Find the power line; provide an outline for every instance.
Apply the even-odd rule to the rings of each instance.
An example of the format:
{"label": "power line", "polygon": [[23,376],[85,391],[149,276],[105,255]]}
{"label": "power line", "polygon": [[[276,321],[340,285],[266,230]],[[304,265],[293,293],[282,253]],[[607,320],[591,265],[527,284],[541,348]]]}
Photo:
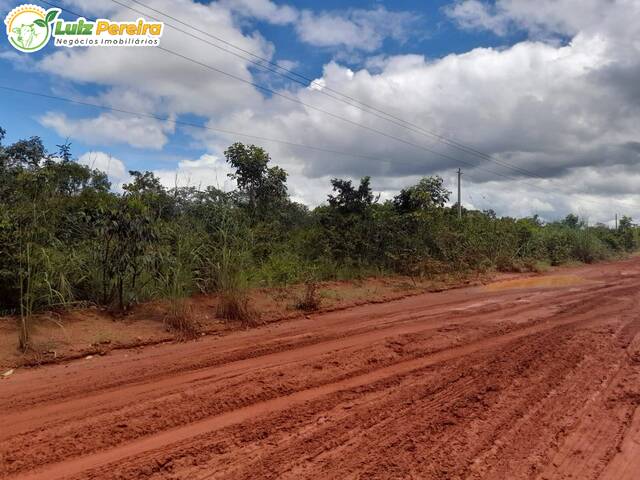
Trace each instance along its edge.
{"label": "power line", "polygon": [[[315,91],[328,97],[341,102],[413,132],[434,137],[443,143],[466,153],[492,162],[503,167],[526,176],[544,181],[547,179],[528,170],[492,156],[473,147],[422,127],[413,123],[370,105],[358,99],[321,84],[315,80],[278,64],[268,59],[255,54],[211,33],[196,27],[173,16],[138,0],[129,0],[132,2],[173,20],[195,31],[205,35],[259,60],[258,62],[194,35],[165,21],[164,23],[175,30],[230,54],[243,59],[259,67],[306,87],[314,84],[318,87]],[[157,21],[161,20],[117,0],[110,0],[116,4]],[[459,160],[463,163],[499,176],[517,181],[517,179],[484,169],[475,164]],[[438,152],[428,149],[426,150],[445,158],[453,158]],[[350,102],[355,102],[370,110],[366,110]],[[343,98],[338,98],[327,93],[328,91],[333,93]],[[299,78],[297,79],[281,72],[285,72]],[[588,199],[582,199],[594,203],[601,203]],[[537,188],[542,187],[524,182]],[[397,140],[402,141],[395,137],[390,137]],[[267,67],[265,63],[273,67]]]}
{"label": "power line", "polygon": [[[161,46],[155,47],[164,52],[208,69],[222,75],[252,86],[258,89],[300,105],[312,110],[322,113],[331,117],[349,124],[407,145],[423,150],[451,161],[464,163],[465,164],[496,175],[515,180],[513,177],[488,170],[474,163],[455,158],[427,147],[377,129],[346,118],[324,109],[307,103],[303,101],[259,84],[200,61],[188,56]],[[76,13],[42,0],[47,4],[68,12],[79,17],[82,15]],[[94,21],[96,19],[88,19]]]}
{"label": "power line", "polygon": [[[246,83],[292,102],[322,113],[347,123],[407,145],[419,149],[423,150],[453,162],[463,163],[476,169],[514,181],[518,181],[522,183],[547,192],[552,192],[552,191],[531,183],[515,178],[515,177],[487,169],[477,164],[439,152],[428,147],[413,142],[377,129],[351,120],[318,107],[309,104],[298,99],[281,93],[248,80],[242,78],[174,51],[159,46],[158,48],[173,55],[212,70],[221,74],[237,80]],[[543,180],[547,180],[541,177],[537,177]],[[589,199],[583,199],[589,202]]]}
{"label": "power line", "polygon": [[[64,102],[138,117],[152,119],[177,125],[181,125],[192,128],[207,130],[228,135],[232,135],[300,148],[339,155],[376,161],[385,161],[385,159],[351,152],[342,151],[311,145],[293,142],[286,140],[267,137],[229,130],[212,127],[205,124],[200,124],[192,122],[179,120],[168,117],[137,111],[124,109],[80,100],[21,89],[4,85],[0,85],[1,90]],[[555,191],[496,172],[481,167],[477,167],[478,169],[494,175],[500,176],[514,181],[518,181],[524,184],[548,193],[557,194]],[[582,200],[601,204],[595,200],[587,199]]]}
{"label": "power line", "polygon": [[[295,147],[356,158],[366,159],[376,161],[385,161],[384,158],[337,150],[311,145],[298,143],[289,141],[229,130],[217,128],[202,124],[186,121],[177,120],[170,117],[157,115],[138,111],[130,110],[80,100],[21,89],[4,85],[0,85],[0,89],[17,93],[60,101],[73,104],[95,108],[103,110],[166,122],[189,127],[213,131],[219,133],[249,138]],[[502,176],[516,180],[516,179],[479,167],[477,168],[491,174]]]}
{"label": "power line", "polygon": [[[304,86],[308,86],[305,82],[319,87],[318,92],[324,95],[399,126],[414,132],[434,137],[447,145],[469,154],[477,156],[523,174],[541,179],[538,175],[523,168],[495,158],[472,147],[420,126],[363,102],[353,97],[319,83],[315,80],[289,69],[258,55],[252,53],[230,42],[201,29],[193,26],[167,13],[157,9],[137,0],[130,1],[173,20],[196,31],[254,57],[262,62],[257,62],[185,31],[167,22],[164,23],[172,28],[189,36],[251,63]],[[157,21],[162,21],[117,0],[110,1],[137,13],[148,16]],[[304,80],[302,81],[280,72],[281,70]],[[343,99],[327,94],[327,91],[339,95]],[[359,107],[350,102],[355,102],[365,107],[371,111]],[[264,65],[265,62],[275,68],[270,68]],[[380,114],[390,118],[383,118]]]}
{"label": "power line", "polygon": [[[21,89],[4,85],[0,85],[0,89],[17,93],[60,101],[73,104],[95,108],[108,111],[166,122],[193,128],[198,128],[228,135],[233,135],[248,138],[316,151],[333,154],[376,161],[384,161],[387,159],[351,152],[347,152],[311,145],[293,142],[286,140],[267,137],[235,131],[217,128],[202,124],[186,121],[177,120],[170,117],[157,115],[138,111],[134,111],[80,100]],[[488,173],[498,175],[502,175],[500,173],[482,169]]]}
{"label": "power line", "polygon": [[8,91],[60,101],[114,112],[166,122],[189,127],[203,129],[225,134],[233,135],[292,146],[340,155],[377,161],[384,161],[384,159],[361,154],[341,151],[315,146],[293,142],[281,139],[277,139],[218,128],[211,127],[207,125],[173,119],[173,118],[142,112],[123,109],[90,102],[21,89],[4,85],[0,85],[0,89]]}
{"label": "power line", "polygon": [[[352,125],[394,140],[399,142],[428,152],[448,160],[465,164],[482,171],[514,181],[517,181],[541,190],[550,192],[557,193],[534,184],[523,181],[512,176],[489,170],[478,165],[437,151],[427,147],[363,124],[354,121],[331,112],[307,103],[295,98],[223,70],[161,46],[157,49],[183,59],[235,80],[252,86],[258,89],[300,105],[327,115]],[[262,137],[263,140],[276,142],[334,153],[338,152],[320,148]],[[112,109],[115,111],[167,121],[173,121],[168,118],[117,109]],[[44,0],[40,0],[44,3],[79,17],[84,17],[82,15]],[[176,121],[177,123],[199,128],[207,128],[200,125]],[[258,138],[258,137],[237,132],[233,132],[233,134],[250,138]],[[106,109],[111,109],[103,105],[90,104],[85,102],[85,105]],[[21,92],[53,98],[57,97],[25,91]],[[600,202],[589,199],[582,199],[585,201],[599,204]],[[21,90],[8,87],[1,87],[17,91]],[[535,176],[542,180],[547,180],[543,177]],[[72,102],[82,104],[83,102],[74,101]],[[223,132],[220,128],[216,131]],[[194,35],[184,32],[189,35]]]}
{"label": "power line", "polygon": [[[504,168],[510,169],[524,175],[544,180],[544,178],[521,167],[516,166],[502,160],[495,159],[490,155],[479,151],[471,147],[424,128],[388,113],[329,87],[321,85],[314,80],[277,64],[210,33],[189,24],[167,13],[154,8],[137,0],[131,0],[135,3],[173,20],[194,30],[260,60],[258,61],[253,60],[193,34],[167,22],[163,22],[175,30],[239,58],[243,59],[257,66],[302,85],[306,87],[307,83],[321,87],[317,92],[328,97],[346,104],[367,113],[418,134],[430,136],[447,145],[467,153],[492,162]],[[110,0],[115,4],[157,21],[161,20],[131,6],[116,0]],[[55,5],[47,1],[41,0],[46,4],[59,8],[79,17],[83,15]],[[251,82],[252,85],[269,93],[279,95],[275,91]],[[158,47],[166,52],[175,54],[189,60],[197,61],[168,49]],[[336,115],[315,106],[315,109],[326,114]],[[344,98],[338,98],[325,92],[329,91]],[[356,102],[370,110],[367,110],[350,102]],[[282,73],[282,70],[294,76],[294,77]],[[202,65],[208,68],[216,68],[209,65]],[[468,165],[475,166],[475,164],[464,162]],[[217,73],[224,73],[217,69]],[[440,154],[439,152],[431,151],[433,153]],[[270,68],[265,63],[274,67]],[[232,77],[239,80],[239,77]]]}

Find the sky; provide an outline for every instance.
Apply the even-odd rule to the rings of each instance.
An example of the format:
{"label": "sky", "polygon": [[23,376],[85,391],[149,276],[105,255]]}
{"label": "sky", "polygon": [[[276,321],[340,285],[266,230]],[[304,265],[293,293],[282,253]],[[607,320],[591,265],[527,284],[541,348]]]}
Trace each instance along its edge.
{"label": "sky", "polygon": [[[330,179],[372,177],[372,187],[384,200],[427,175],[442,175],[455,200],[457,168],[462,168],[462,204],[469,208],[492,209],[500,215],[525,216],[537,214],[550,221],[574,212],[593,222],[612,224],[615,214],[640,217],[640,0],[425,0],[387,1],[155,0],[51,0],[65,20],[104,18],[130,22],[142,17],[166,22],[160,48],[48,47],[34,54],[15,51],[4,34],[0,38],[0,85],[143,114],[133,115],[0,89],[0,125],[7,130],[6,143],[37,134],[51,151],[68,138],[77,161],[108,172],[115,191],[129,179],[128,170],[152,170],[166,185],[215,186],[232,189],[223,152],[235,140],[262,146],[289,175],[289,192],[294,200],[313,206],[323,203],[330,192]],[[259,57],[283,68],[280,75],[254,64]],[[20,2],[0,0],[2,18]],[[31,1],[47,9],[52,5]]]}

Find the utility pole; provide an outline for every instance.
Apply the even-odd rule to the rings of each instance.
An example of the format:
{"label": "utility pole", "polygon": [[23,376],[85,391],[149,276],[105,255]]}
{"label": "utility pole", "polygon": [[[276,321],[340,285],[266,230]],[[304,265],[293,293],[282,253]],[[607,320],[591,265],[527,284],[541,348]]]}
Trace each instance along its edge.
{"label": "utility pole", "polygon": [[462,215],[461,198],[461,179],[462,173],[460,168],[459,167],[457,171],[457,175],[458,185],[457,183],[458,189],[458,217],[460,220]]}
{"label": "utility pole", "polygon": [[617,232],[618,228],[618,215],[616,212],[615,217],[615,229]]}

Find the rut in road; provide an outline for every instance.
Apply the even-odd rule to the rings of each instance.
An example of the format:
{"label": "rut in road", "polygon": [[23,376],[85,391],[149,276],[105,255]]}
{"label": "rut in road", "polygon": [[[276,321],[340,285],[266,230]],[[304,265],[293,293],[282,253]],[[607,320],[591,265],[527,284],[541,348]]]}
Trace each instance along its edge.
{"label": "rut in road", "polygon": [[[120,352],[88,366],[76,363],[27,372],[22,380],[11,384],[7,392],[23,395],[13,415],[0,414],[9,429],[0,434],[0,474],[9,478],[531,478],[560,478],[572,468],[586,478],[598,478],[608,467],[622,473],[629,463],[626,433],[632,434],[640,390],[637,313],[640,261],[636,260],[580,270],[588,283],[559,289],[488,292],[478,288],[434,294],[314,317],[310,322],[291,322],[208,341],[146,350],[132,360]],[[55,382],[33,384],[33,378],[46,378],[43,371],[70,388],[55,392]],[[249,338],[257,341],[253,350],[245,344]],[[11,400],[0,391],[0,405]]]}
{"label": "rut in road", "polygon": [[[334,342],[302,347],[292,352],[284,352],[257,359],[251,359],[240,368],[234,364],[185,375],[189,382],[197,380],[196,384],[191,384],[187,394],[181,390],[185,386],[184,376],[174,379],[169,379],[168,384],[177,388],[166,391],[166,381],[155,382],[150,385],[154,394],[162,393],[161,398],[153,397],[153,402],[142,402],[142,398],[133,396],[129,388],[117,393],[119,398],[135,398],[135,407],[128,406],[114,416],[113,401],[107,414],[102,416],[87,408],[86,399],[80,399],[80,404],[69,402],[69,409],[73,412],[81,410],[87,420],[83,421],[76,415],[74,424],[66,425],[67,418],[58,419],[43,432],[31,432],[13,438],[11,443],[14,451],[29,448],[36,458],[45,458],[50,461],[98,450],[139,436],[139,432],[152,433],[210,416],[215,412],[227,411],[268,398],[278,398],[285,394],[335,381],[335,374],[332,370],[314,383],[313,373],[298,369],[302,374],[296,389],[280,389],[263,392],[262,396],[242,397],[242,392],[235,389],[246,390],[246,384],[266,385],[276,381],[282,370],[294,361],[309,357],[309,350],[330,352],[330,358],[318,360],[320,366],[340,358],[332,350],[338,345],[342,348],[341,354],[347,356],[343,366],[352,368],[339,373],[345,378],[396,361],[398,355],[389,358],[386,362],[381,358],[372,364],[369,356],[363,356],[360,366],[355,360],[355,355],[347,347],[365,345],[368,350],[373,345],[372,340],[426,329],[429,342],[427,348],[406,352],[404,356],[419,357],[434,350],[433,333],[422,317],[417,324],[396,326],[391,331],[385,330],[356,335]],[[484,303],[457,309],[468,313],[478,311],[484,312],[474,316],[486,322],[486,316],[495,319],[496,313],[495,305]],[[517,301],[512,307],[500,310],[500,315],[510,318],[522,310],[523,304]],[[243,375],[235,379],[243,369],[250,372],[249,365],[262,367],[258,377]],[[488,341],[470,348],[481,348],[495,342],[496,328],[486,335]],[[41,428],[44,411],[26,412],[17,418],[33,415]],[[101,405],[109,401],[109,397],[100,396],[92,399]],[[542,315],[537,321],[544,320],[550,311],[545,307],[537,313]],[[276,365],[286,360],[275,374],[267,367]],[[8,429],[15,430],[15,419],[9,419]],[[148,385],[133,385],[136,392]],[[479,335],[477,329],[470,329],[470,334]],[[15,468],[19,468],[21,464],[17,461],[12,463]],[[573,298],[570,303],[582,302]],[[234,373],[228,376],[230,366]],[[452,332],[450,325],[444,329]],[[219,386],[211,382],[223,382]],[[529,315],[532,307],[527,306]],[[275,356],[277,361],[270,361]]]}

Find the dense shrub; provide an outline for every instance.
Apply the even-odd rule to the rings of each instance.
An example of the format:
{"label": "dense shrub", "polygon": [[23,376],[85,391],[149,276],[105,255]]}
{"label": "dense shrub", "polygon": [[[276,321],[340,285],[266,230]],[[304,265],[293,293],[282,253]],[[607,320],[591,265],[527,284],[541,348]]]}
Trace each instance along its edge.
{"label": "dense shrub", "polygon": [[[168,299],[175,308],[167,321],[171,327],[194,335],[195,326],[185,323],[184,299],[196,291],[222,293],[219,315],[251,324],[256,317],[246,302],[245,289],[252,285],[279,285],[305,282],[312,271],[315,281],[397,273],[415,276],[468,271],[536,269],[571,261],[594,262],[638,247],[638,230],[626,216],[616,231],[603,226],[589,227],[572,214],[560,222],[544,224],[537,217],[521,219],[499,218],[492,212],[466,211],[460,220],[456,210],[446,206],[450,196],[439,177],[424,178],[389,201],[382,202],[373,194],[368,176],[358,183],[334,178],[327,203],[311,210],[288,199],[285,170],[271,165],[269,155],[259,147],[234,144],[225,152],[238,188],[229,194],[211,187],[201,191],[192,187],[166,189],[151,172],[131,172],[132,180],[119,194],[112,191],[105,174],[72,161],[69,144],[61,145],[57,155],[49,155],[37,137],[0,147],[0,311],[20,313],[27,320],[33,311],[91,302],[121,311],[138,302],[155,298]],[[315,291],[309,286],[303,308],[314,303]]]}

